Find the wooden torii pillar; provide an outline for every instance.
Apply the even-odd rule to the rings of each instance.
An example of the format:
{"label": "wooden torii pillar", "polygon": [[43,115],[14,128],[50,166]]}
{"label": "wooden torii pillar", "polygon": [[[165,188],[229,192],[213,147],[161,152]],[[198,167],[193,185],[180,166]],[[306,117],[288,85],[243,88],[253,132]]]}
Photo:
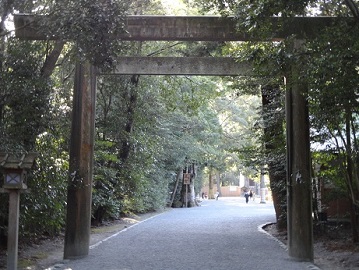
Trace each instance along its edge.
{"label": "wooden torii pillar", "polygon": [[[304,68],[297,63],[293,63],[287,77],[286,98],[286,114],[287,170],[287,203],[288,251],[290,256],[303,261],[314,261],[313,233],[312,204],[312,189],[311,164],[309,126],[309,112],[307,99],[308,91],[308,87],[304,79],[300,80],[300,69]],[[292,52],[297,55],[303,48],[304,40],[294,40],[292,46]]]}
{"label": "wooden torii pillar", "polygon": [[90,240],[91,216],[92,194],[93,165],[94,149],[95,117],[96,83],[96,75],[94,67],[87,62],[83,63],[76,63],[74,87],[73,100],[70,148],[70,161],[69,168],[70,174],[67,191],[67,213],[65,233],[64,258],[67,259],[84,257],[88,255]]}
{"label": "wooden torii pillar", "polygon": [[[73,258],[86,256],[89,250],[91,203],[92,170],[95,99],[95,75],[93,69],[87,64],[77,64],[74,94],[74,101],[72,125],[70,160],[70,175],[68,193],[68,212],[66,224],[65,247],[64,258]],[[309,155],[309,141],[308,109],[303,99],[306,90],[300,85],[295,72],[290,76],[296,84],[288,91],[286,107],[287,119],[289,124],[287,130],[288,154],[287,166],[289,187],[288,192],[288,211],[289,255],[295,259],[312,261],[313,242],[312,237],[311,218],[311,192],[310,169],[308,165]],[[127,32],[118,37],[122,40],[141,41],[241,41],[260,40],[257,38],[237,31],[235,18],[228,17],[224,18],[215,16],[127,16],[126,23]],[[295,35],[299,38],[312,38],[325,27],[330,25],[338,18],[328,17],[302,17],[286,18],[274,17],[270,18],[272,27],[272,40],[276,41],[281,40],[290,35]],[[41,16],[23,15],[14,15],[15,33],[18,38],[30,40],[39,40],[56,39],[56,37],[49,37],[42,33],[40,25]],[[201,75],[211,74],[209,65],[209,69],[202,70]],[[173,69],[171,74],[178,75],[183,71]],[[163,58],[160,67],[164,62],[169,67],[170,62]],[[350,18],[340,18],[344,20],[354,21]],[[132,70],[138,74],[145,71]],[[301,207],[304,200],[307,207]],[[305,151],[298,151],[303,147]],[[304,242],[303,237],[307,238]],[[135,61],[139,59],[131,59]]]}

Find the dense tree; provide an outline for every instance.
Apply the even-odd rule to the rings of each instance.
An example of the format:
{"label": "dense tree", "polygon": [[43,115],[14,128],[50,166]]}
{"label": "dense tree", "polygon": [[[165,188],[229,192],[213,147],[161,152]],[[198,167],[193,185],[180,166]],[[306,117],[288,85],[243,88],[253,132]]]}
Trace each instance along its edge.
{"label": "dense tree", "polygon": [[[68,124],[68,115],[64,109],[67,104],[60,102],[61,98],[59,93],[60,77],[56,82],[49,77],[55,70],[55,64],[60,54],[64,42],[29,42],[20,41],[11,36],[11,31],[8,31],[10,13],[15,11],[30,12],[34,6],[28,1],[3,1],[0,8],[2,12],[1,23],[1,40],[0,65],[1,71],[0,75],[1,99],[0,109],[1,151],[8,152],[38,151],[42,149],[37,161],[37,170],[30,176],[28,186],[35,191],[26,196],[22,196],[21,233],[33,236],[46,232],[50,234],[57,233],[61,230],[64,223],[64,186],[63,177],[67,175],[67,129],[60,128]],[[0,237],[6,236],[7,212],[7,198],[6,194],[1,194],[1,204]],[[43,220],[43,214],[51,214],[54,218]],[[4,245],[7,241],[1,241]]]}
{"label": "dense tree", "polygon": [[[311,122],[314,129],[313,135],[313,139],[317,142],[324,144],[329,151],[336,152],[338,160],[341,165],[337,169],[342,172],[343,178],[345,185],[341,187],[346,190],[347,196],[350,200],[352,205],[351,218],[352,216],[353,239],[355,242],[359,241],[358,228],[359,191],[358,172],[358,142],[357,138],[358,118],[358,68],[357,61],[359,52],[358,41],[355,36],[358,31],[357,27],[342,25],[341,26],[323,32],[318,40],[309,45],[309,53],[313,58],[311,62],[308,76],[311,78],[310,99],[310,106],[312,113]],[[333,42],[340,36],[341,43]]]}
{"label": "dense tree", "polygon": [[277,226],[280,230],[286,228],[287,219],[286,202],[286,198],[287,194],[285,182],[286,176],[285,159],[286,161],[285,148],[280,146],[285,144],[284,125],[283,92],[278,85],[268,85],[262,87],[263,125],[264,134],[263,138],[264,144],[264,150],[266,158],[266,163],[268,167],[268,171],[273,200],[276,211]]}
{"label": "dense tree", "polygon": [[[56,4],[44,1],[2,1],[0,6],[1,16],[1,68],[1,83],[0,126],[2,143],[0,151],[38,151],[40,154],[37,161],[38,166],[29,177],[29,188],[36,190],[22,198],[23,202],[21,225],[21,233],[29,233],[33,236],[46,232],[50,234],[58,233],[63,227],[64,221],[65,189],[68,172],[69,104],[70,104],[72,83],[71,77],[74,65],[73,59],[78,48],[84,51],[93,49],[84,46],[81,42],[89,44],[79,36],[79,46],[66,45],[61,41],[20,41],[13,37],[7,28],[10,24],[11,20],[10,14],[19,12],[45,14],[52,13],[56,18]],[[64,33],[57,32],[57,35],[71,37],[72,25],[65,23],[64,27],[57,27],[67,20],[72,20],[67,16],[62,16],[57,20],[45,23],[44,28],[51,30],[53,22],[57,29]],[[93,56],[83,53],[95,64],[107,66],[111,59],[108,52],[115,49],[109,46]],[[6,233],[6,203],[1,203],[1,210],[0,233],[2,238]],[[96,6],[91,6],[83,1],[80,4],[95,17],[96,13],[109,11],[109,9],[99,9],[100,4]],[[89,26],[78,17],[78,28]],[[7,202],[6,195],[1,194],[1,202]],[[92,32],[86,31],[90,39],[93,37]],[[52,215],[51,219],[43,217],[45,215]],[[112,26],[103,24],[108,29]],[[109,38],[109,45],[114,42]],[[61,4],[71,4],[68,1]],[[69,11],[69,16],[75,15]],[[79,32],[84,31],[89,28],[84,28]],[[77,8],[70,11],[82,10]],[[124,9],[117,10],[118,13]]]}

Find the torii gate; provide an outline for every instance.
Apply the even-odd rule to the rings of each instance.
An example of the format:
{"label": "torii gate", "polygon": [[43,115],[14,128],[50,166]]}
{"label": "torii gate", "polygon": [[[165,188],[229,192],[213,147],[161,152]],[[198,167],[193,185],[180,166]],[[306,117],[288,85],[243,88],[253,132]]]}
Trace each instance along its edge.
{"label": "torii gate", "polygon": [[[77,63],[75,79],[70,158],[70,178],[68,187],[67,216],[65,239],[64,258],[76,258],[88,255],[89,249],[91,210],[91,195],[93,159],[96,76],[96,70],[87,63],[83,64]],[[313,243],[309,137],[308,109],[305,97],[307,86],[299,84],[297,72],[298,68],[294,63],[292,70],[291,83],[286,95],[287,149],[288,245],[289,255],[295,259],[313,261]],[[200,16],[201,17],[183,16],[127,16],[126,21],[126,32],[118,39],[137,41],[243,41],[258,40],[258,38],[250,36],[245,33],[237,32],[234,19],[230,17]],[[248,63],[236,63],[232,58],[183,58],[127,57],[120,60],[121,64],[117,68],[116,73],[121,74],[214,75],[251,75]],[[317,32],[332,24],[336,18],[330,17],[300,17],[288,18],[272,17],[271,20],[273,28],[271,40],[279,41],[290,35],[296,35],[297,39],[313,38]],[[22,15],[15,15],[15,33],[18,38],[30,40],[39,40],[56,39],[56,37],[46,37],[36,23],[42,16]],[[301,44],[297,42],[294,46]]]}

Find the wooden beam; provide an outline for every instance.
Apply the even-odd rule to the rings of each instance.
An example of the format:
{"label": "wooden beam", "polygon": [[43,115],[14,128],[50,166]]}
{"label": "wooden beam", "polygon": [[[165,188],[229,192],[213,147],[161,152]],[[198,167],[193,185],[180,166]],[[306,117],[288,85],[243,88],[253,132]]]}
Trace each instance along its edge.
{"label": "wooden beam", "polygon": [[120,57],[116,68],[115,72],[107,73],[101,72],[101,74],[114,75],[124,74],[135,75],[193,75],[216,76],[253,76],[252,67],[248,62],[237,62],[235,59],[227,57]]}
{"label": "wooden beam", "polygon": [[[263,37],[258,37],[252,36],[247,33],[237,31],[236,25],[239,21],[233,17],[203,16],[156,16],[135,15],[125,17],[125,26],[126,32],[118,36],[118,39],[132,41],[238,41],[263,40]],[[338,20],[346,20],[349,22],[354,22],[354,18],[318,17],[295,17],[291,18],[269,17],[272,33],[266,40],[280,40],[294,34],[298,38],[312,38],[316,36],[318,32],[331,25]],[[17,38],[32,40],[58,39],[54,36],[47,36],[43,30],[41,22],[46,16],[34,15],[14,14],[15,33]]]}

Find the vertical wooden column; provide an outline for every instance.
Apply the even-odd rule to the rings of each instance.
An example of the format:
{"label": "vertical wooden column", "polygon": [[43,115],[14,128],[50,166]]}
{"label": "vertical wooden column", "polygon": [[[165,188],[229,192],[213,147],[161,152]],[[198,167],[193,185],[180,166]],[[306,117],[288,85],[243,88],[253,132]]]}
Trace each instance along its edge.
{"label": "vertical wooden column", "polygon": [[[288,231],[288,246],[289,256],[295,259],[303,261],[313,261],[314,257],[312,218],[312,194],[310,168],[310,154],[309,125],[307,95],[307,85],[303,79],[300,79],[300,70],[302,67],[297,64],[293,64],[291,72],[287,78],[286,109],[287,137],[287,191]],[[293,47],[294,52],[299,51],[304,42],[296,40]]]}
{"label": "vertical wooden column", "polygon": [[264,176],[264,168],[261,168],[260,185],[260,199],[261,197],[260,203],[262,204],[266,204],[265,196],[266,188]]}
{"label": "vertical wooden column", "polygon": [[7,259],[7,270],[17,270],[18,252],[18,242],[19,220],[19,216],[20,194],[20,190],[16,189],[8,190],[9,196],[9,220],[8,228]]}
{"label": "vertical wooden column", "polygon": [[84,257],[88,255],[90,239],[92,188],[93,168],[95,113],[96,85],[96,76],[94,67],[88,63],[77,63],[74,86],[73,102],[72,123],[70,154],[70,173],[68,186],[67,203],[67,214],[65,235],[64,256],[65,259]]}

